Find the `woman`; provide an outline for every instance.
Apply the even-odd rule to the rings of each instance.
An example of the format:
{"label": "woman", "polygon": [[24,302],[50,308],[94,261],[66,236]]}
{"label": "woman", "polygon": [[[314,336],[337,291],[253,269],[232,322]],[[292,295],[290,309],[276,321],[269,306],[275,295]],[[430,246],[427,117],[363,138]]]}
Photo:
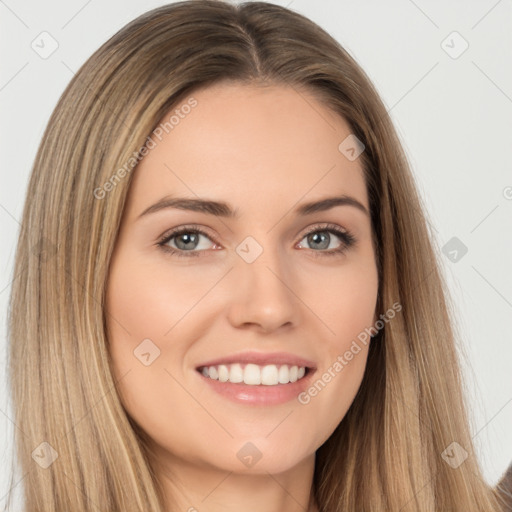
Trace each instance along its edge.
{"label": "woman", "polygon": [[409,167],[387,112],[367,76],[341,46],[311,21],[285,8],[258,2],[236,6],[225,2],[196,0],[162,7],[137,18],[106,42],[75,75],[52,115],[38,153],[29,186],[17,256],[11,303],[10,344],[11,383],[16,422],[26,434],[17,438],[18,457],[23,468],[27,511],[145,510],[416,511],[498,511],[502,505],[497,491],[486,486],[473,451],[445,286]]}

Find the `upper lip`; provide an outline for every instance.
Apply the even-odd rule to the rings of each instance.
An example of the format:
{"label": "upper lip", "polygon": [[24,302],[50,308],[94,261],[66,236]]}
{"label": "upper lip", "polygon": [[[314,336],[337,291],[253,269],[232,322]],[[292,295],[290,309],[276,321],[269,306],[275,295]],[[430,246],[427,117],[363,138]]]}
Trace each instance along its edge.
{"label": "upper lip", "polygon": [[237,354],[233,354],[206,361],[196,367],[199,368],[210,366],[217,366],[223,364],[231,364],[235,363],[265,365],[276,364],[302,367],[306,367],[311,369],[315,369],[315,363],[307,359],[290,353],[284,352],[263,353],[261,352],[242,352]]}

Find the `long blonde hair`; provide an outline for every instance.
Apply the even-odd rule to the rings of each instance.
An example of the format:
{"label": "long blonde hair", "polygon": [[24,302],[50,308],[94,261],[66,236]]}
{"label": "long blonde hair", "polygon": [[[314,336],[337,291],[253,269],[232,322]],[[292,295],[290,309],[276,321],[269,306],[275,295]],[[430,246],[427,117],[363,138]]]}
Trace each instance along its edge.
{"label": "long blonde hair", "polygon": [[[474,452],[464,398],[452,310],[422,204],[398,138],[384,106],[366,74],[340,44],[310,20],[286,8],[257,1],[238,5],[215,0],[192,0],[159,7],[132,21],[97,50],[75,75],[52,114],[37,153],[28,188],[16,256],[9,317],[9,373],[16,431],[16,454],[22,470],[26,512],[87,511],[96,508],[115,512],[165,511],[164,495],[151,461],[147,439],[127,415],[119,399],[111,369],[106,332],[105,291],[110,262],[126,198],[139,153],[164,114],[197,89],[223,80],[262,86],[283,84],[311,92],[348,122],[354,134],[366,144],[362,159],[369,198],[379,273],[378,315],[398,300],[403,310],[372,340],[364,379],[352,406],[334,433],[317,451],[314,479],[315,497],[321,511],[499,511],[497,492],[485,483]],[[446,462],[442,454],[455,447],[469,455],[456,469]],[[59,455],[46,469],[37,463],[37,456],[47,459]]]}

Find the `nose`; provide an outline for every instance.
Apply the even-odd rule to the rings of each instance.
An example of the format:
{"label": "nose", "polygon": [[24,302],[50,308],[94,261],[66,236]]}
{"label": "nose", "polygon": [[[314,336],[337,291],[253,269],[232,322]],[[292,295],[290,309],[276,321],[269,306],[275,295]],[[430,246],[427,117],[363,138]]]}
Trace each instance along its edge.
{"label": "nose", "polygon": [[237,260],[231,279],[233,290],[230,294],[231,300],[228,312],[228,320],[236,328],[253,328],[265,333],[273,332],[281,328],[291,328],[299,323],[300,307],[301,302],[294,288],[293,276],[290,267],[278,258],[274,251],[271,255],[270,250],[265,250],[254,262],[248,263],[242,259]]}

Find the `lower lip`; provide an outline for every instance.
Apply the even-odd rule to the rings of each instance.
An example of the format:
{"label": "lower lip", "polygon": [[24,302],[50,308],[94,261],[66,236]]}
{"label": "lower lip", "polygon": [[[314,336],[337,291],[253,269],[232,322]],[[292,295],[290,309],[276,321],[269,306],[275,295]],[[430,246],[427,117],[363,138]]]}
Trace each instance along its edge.
{"label": "lower lip", "polygon": [[212,390],[236,403],[255,405],[275,405],[282,404],[298,398],[298,395],[306,389],[315,371],[310,368],[305,376],[293,383],[273,385],[249,385],[241,383],[220,382],[220,381],[203,376],[201,372],[197,372],[199,376]]}

